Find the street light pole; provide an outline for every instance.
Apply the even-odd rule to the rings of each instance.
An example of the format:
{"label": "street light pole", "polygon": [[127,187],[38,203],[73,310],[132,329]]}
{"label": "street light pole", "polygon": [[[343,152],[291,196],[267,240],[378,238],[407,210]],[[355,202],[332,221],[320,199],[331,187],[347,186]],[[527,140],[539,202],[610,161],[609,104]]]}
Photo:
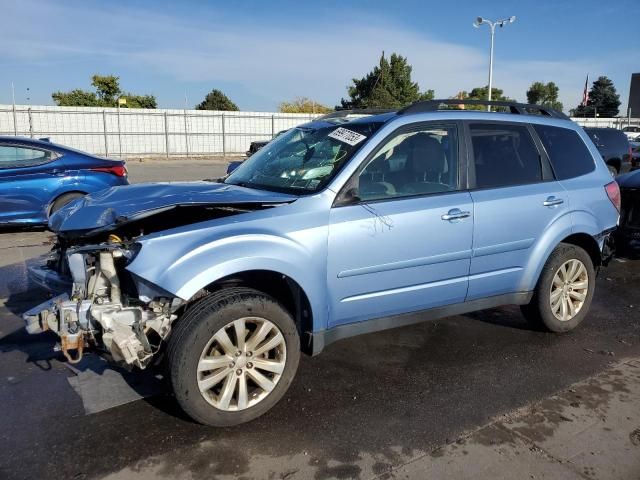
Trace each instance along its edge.
{"label": "street light pole", "polygon": [[[473,24],[474,28],[479,28],[482,24],[487,24],[490,29],[490,58],[489,65],[488,96],[488,101],[492,100],[493,67],[494,44],[495,28],[497,26],[504,27],[505,24],[513,23],[516,19],[515,15],[505,19],[493,21],[488,20],[478,16]],[[491,112],[491,107],[489,104],[486,109]]]}
{"label": "street light pole", "polygon": [[[488,90],[488,101],[492,101],[492,89],[493,67],[493,59],[494,45],[495,27],[495,23],[490,23],[490,56],[489,67]],[[490,104],[488,108],[490,111]]]}

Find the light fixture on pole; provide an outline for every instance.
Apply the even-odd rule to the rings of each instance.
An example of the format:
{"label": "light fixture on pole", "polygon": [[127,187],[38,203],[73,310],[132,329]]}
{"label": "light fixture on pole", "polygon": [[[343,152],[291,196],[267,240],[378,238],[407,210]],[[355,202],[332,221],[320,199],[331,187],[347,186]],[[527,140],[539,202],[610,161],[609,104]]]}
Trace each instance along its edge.
{"label": "light fixture on pole", "polygon": [[[505,24],[513,23],[516,19],[515,15],[511,17],[494,21],[491,21],[482,17],[477,17],[473,25],[476,28],[480,28],[481,25],[486,24],[490,27],[490,55],[489,70],[488,93],[488,101],[491,101],[492,97],[492,88],[493,66],[493,57],[494,43],[495,27],[497,26],[504,27]],[[490,111],[491,108],[489,104],[486,110]]]}

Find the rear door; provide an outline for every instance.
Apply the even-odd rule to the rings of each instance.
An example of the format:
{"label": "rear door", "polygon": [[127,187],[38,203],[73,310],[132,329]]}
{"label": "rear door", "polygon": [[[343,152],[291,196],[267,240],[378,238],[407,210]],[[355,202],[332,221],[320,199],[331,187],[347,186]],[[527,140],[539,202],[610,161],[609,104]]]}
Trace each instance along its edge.
{"label": "rear door", "polygon": [[27,222],[40,223],[46,221],[46,208],[60,177],[64,175],[64,168],[56,168],[58,154],[47,150],[28,147],[22,145],[0,144],[0,223]]}
{"label": "rear door", "polygon": [[330,213],[328,253],[328,274],[330,326],[430,308],[464,301],[467,289],[473,222],[471,197],[468,191],[460,188],[461,182],[459,161],[461,124],[428,122],[403,127],[381,142],[381,147],[367,159],[345,188],[355,200],[348,203],[346,193],[341,194]]}
{"label": "rear door", "polygon": [[497,295],[522,291],[522,275],[533,248],[547,227],[559,217],[568,213],[568,195],[564,188],[554,179],[552,170],[547,159],[537,145],[530,125],[519,123],[468,122],[467,127],[467,136],[470,148],[469,176],[474,207],[474,221],[473,245],[467,301]]}

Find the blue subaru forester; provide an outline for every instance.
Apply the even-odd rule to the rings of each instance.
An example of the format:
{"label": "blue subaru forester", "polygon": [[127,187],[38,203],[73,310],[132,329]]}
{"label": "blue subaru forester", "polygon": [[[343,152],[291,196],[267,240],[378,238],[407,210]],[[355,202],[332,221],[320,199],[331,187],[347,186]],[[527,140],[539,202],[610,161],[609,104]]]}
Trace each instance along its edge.
{"label": "blue subaru forester", "polygon": [[594,293],[596,269],[608,260],[608,237],[619,221],[620,193],[599,153],[583,129],[558,112],[540,106],[492,102],[493,112],[473,110],[479,102],[444,101],[420,102],[393,113],[336,112],[286,132],[259,151],[225,178],[213,182],[145,184],[107,189],[63,208],[51,217],[49,224],[59,241],[43,264],[32,269],[32,278],[42,284],[66,290],[23,315],[30,333],[51,329],[61,337],[62,350],[70,361],[77,361],[85,348],[97,348],[123,364],[144,368],[164,351],[177,401],[192,418],[209,425],[224,426],[250,421],[269,410],[285,393],[297,369],[300,352],[317,355],[328,343],[350,336],[507,304],[519,304],[526,319],[553,332],[571,331],[586,318]]}

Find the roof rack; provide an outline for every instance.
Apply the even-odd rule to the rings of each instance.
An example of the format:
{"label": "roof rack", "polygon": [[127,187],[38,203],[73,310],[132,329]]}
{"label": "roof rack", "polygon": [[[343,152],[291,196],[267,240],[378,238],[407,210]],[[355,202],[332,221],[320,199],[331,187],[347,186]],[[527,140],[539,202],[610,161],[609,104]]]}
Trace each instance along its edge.
{"label": "roof rack", "polygon": [[432,100],[416,102],[398,111],[398,114],[432,112],[440,110],[442,105],[473,105],[490,106],[507,107],[510,113],[515,114],[529,115],[537,112],[536,114],[562,119],[570,119],[565,114],[552,108],[542,105],[530,104],[526,104],[504,101],[470,100],[457,99],[445,99],[441,100]]}
{"label": "roof rack", "polygon": [[361,109],[351,109],[337,110],[326,114],[316,118],[315,120],[322,120],[344,118],[350,115],[374,115],[393,112],[396,110],[392,109],[371,108],[365,108]]}

